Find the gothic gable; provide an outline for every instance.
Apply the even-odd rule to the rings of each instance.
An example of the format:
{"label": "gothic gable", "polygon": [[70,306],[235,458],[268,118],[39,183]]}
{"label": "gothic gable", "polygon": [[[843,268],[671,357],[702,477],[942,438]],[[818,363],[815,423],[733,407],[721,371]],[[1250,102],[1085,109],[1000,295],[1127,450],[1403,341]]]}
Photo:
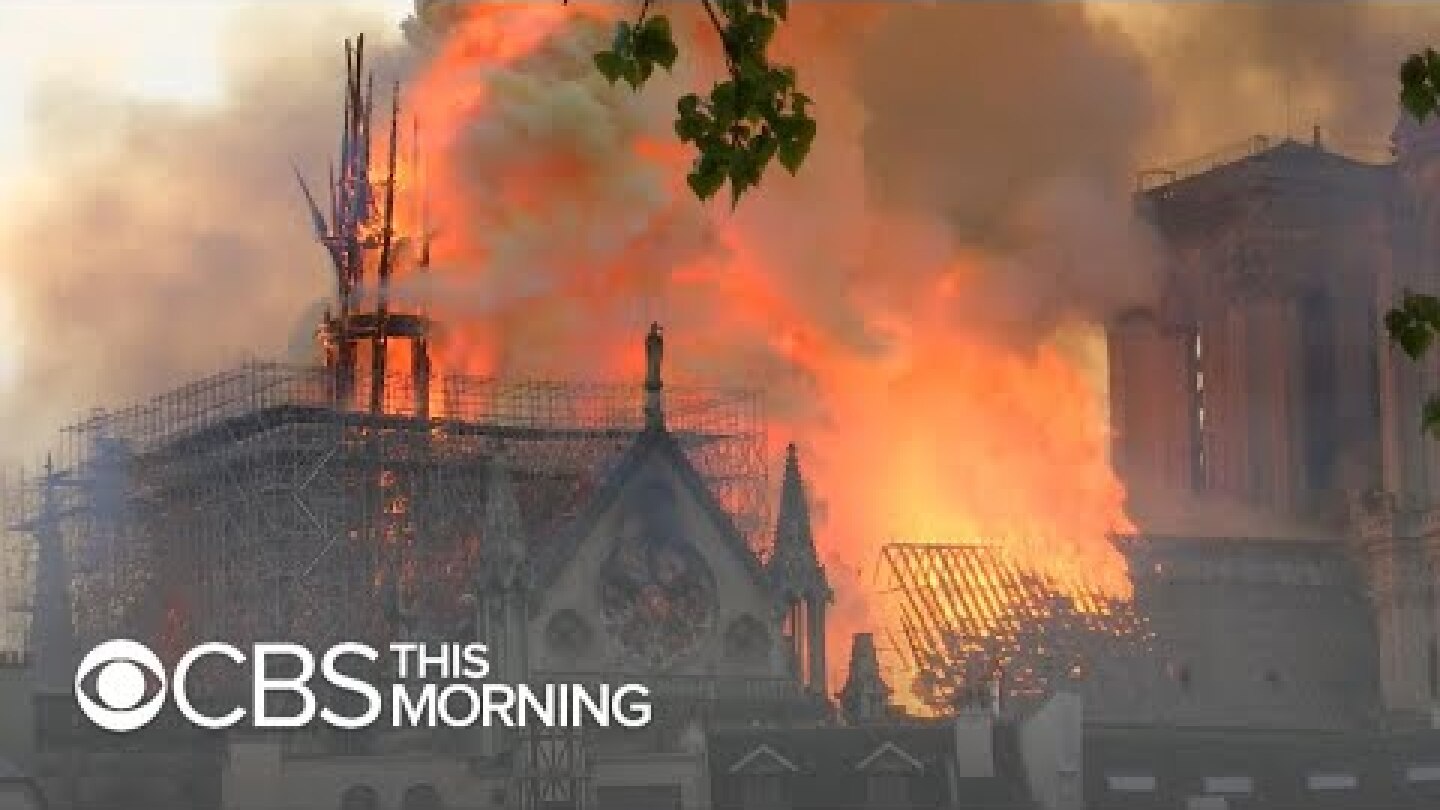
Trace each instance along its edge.
{"label": "gothic gable", "polygon": [[552,553],[538,562],[531,634],[533,667],[543,672],[665,674],[685,678],[724,677],[780,677],[783,673],[778,618],[759,563],[671,435],[660,429],[642,434],[570,530],[551,545]]}

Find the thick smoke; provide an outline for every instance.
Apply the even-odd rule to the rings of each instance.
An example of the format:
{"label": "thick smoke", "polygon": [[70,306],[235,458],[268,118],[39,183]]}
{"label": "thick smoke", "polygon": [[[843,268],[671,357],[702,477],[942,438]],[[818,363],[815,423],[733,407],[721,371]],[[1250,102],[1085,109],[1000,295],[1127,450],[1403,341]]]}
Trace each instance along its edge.
{"label": "thick smoke", "polygon": [[[824,111],[825,138],[834,143],[861,126],[867,171],[877,197],[943,216],[946,228],[930,235],[936,253],[949,252],[952,239],[989,257],[997,269],[984,282],[997,305],[966,314],[1013,326],[1060,315],[1075,302],[1104,309],[1146,293],[1144,236],[1129,223],[1124,181],[1140,152],[1150,161],[1188,156],[1260,131],[1320,122],[1353,141],[1382,142],[1394,117],[1394,67],[1403,52],[1423,43],[1437,12],[1418,4],[1236,4],[923,4],[895,9],[829,3],[798,6],[792,48],[809,77],[853,77],[858,107],[832,101]],[[210,108],[135,101],[74,84],[41,88],[30,118],[37,147],[28,181],[15,190],[0,240],[5,285],[16,300],[24,369],[2,400],[7,422],[34,439],[89,406],[140,396],[248,353],[267,355],[285,351],[310,303],[328,291],[326,273],[287,177],[290,159],[317,170],[333,145],[337,38],[351,30],[380,27],[363,15],[272,8],[238,15],[229,37],[226,99]],[[708,238],[685,210],[675,209],[673,248],[683,254]],[[653,196],[657,178],[641,174],[624,181],[638,197]],[[828,301],[830,319],[854,328],[842,302]],[[633,103],[655,106],[680,80]],[[801,280],[823,300],[836,285]],[[802,234],[806,214],[792,211],[792,235]],[[799,191],[781,188],[768,196],[791,203]],[[894,261],[873,285],[907,269]],[[818,154],[808,174],[833,170]],[[528,281],[537,296],[548,287],[543,276]],[[593,127],[596,140],[624,120]],[[599,246],[624,238],[602,229]],[[854,45],[861,54],[856,67],[843,53]],[[794,239],[797,253],[814,246]],[[465,299],[484,309],[480,294]]]}
{"label": "thick smoke", "polygon": [[[676,85],[644,95],[609,85],[595,72],[591,56],[609,40],[609,27],[597,20],[570,21],[566,10],[559,21],[530,7],[491,20],[496,31],[536,29],[536,44],[513,62],[497,55],[524,35],[497,47],[494,59],[475,59],[455,42],[432,42],[431,63],[410,90],[411,109],[420,120],[423,173],[435,180],[421,185],[437,212],[436,268],[401,284],[400,294],[428,307],[450,329],[436,347],[450,369],[548,376],[614,371],[597,366],[592,343],[596,335],[634,335],[674,268],[686,266],[715,248],[702,208],[683,202],[676,185],[681,173],[636,145],[649,143],[655,151],[673,148],[665,112]],[[551,27],[564,22],[565,37],[552,35]]]}
{"label": "thick smoke", "polygon": [[[1117,31],[1094,23],[1079,6],[881,6],[818,4],[802,7],[785,46],[822,110],[824,129],[806,170],[795,180],[777,172],[733,217],[697,207],[679,181],[688,159],[671,144],[669,99],[714,67],[703,61],[637,95],[596,78],[588,57],[609,36],[603,24],[571,26],[516,63],[487,67],[480,76],[453,72],[434,82],[486,87],[455,131],[438,135],[460,189],[453,203],[467,232],[451,243],[464,281],[426,279],[423,285],[473,294],[439,296],[445,303],[482,307],[500,325],[482,365],[593,369],[595,334],[633,334],[640,320],[655,312],[697,334],[714,324],[715,285],[675,282],[714,267],[733,274],[737,265],[755,269],[774,303],[770,316],[818,326],[827,337],[858,351],[882,352],[888,339],[879,321],[904,319],[963,252],[978,272],[951,317],[998,340],[1045,341],[1065,320],[1093,321],[1150,297],[1154,247],[1129,215],[1129,171],[1154,110],[1142,61]],[[764,377],[782,410],[814,399],[790,365],[776,355],[775,337],[787,324],[774,321],[729,334],[713,353],[685,351],[696,376]],[[1007,40],[1023,38],[1049,57],[998,70]],[[421,85],[417,97],[455,98],[453,89]],[[1030,93],[1038,85],[1055,98],[1038,111]],[[704,52],[712,37],[702,29],[686,50]]]}
{"label": "thick smoke", "polygon": [[1145,302],[1152,294],[1154,247],[1130,214],[1129,191],[1138,149],[1148,136],[1157,110],[1146,65],[1120,31],[1097,22],[1078,4],[961,3],[901,6],[866,41],[859,60],[859,88],[869,120],[863,145],[876,199],[943,216],[957,242],[986,255],[991,270],[967,299],[980,305],[961,314],[968,320],[986,319],[1011,331],[1047,338],[1055,321],[1071,315],[1094,321],[1126,306]]}
{"label": "thick smoke", "polygon": [[1334,146],[1383,152],[1397,116],[1398,65],[1407,54],[1434,44],[1440,8],[1425,2],[1386,2],[1260,3],[1199,2],[1166,4],[1102,4],[1102,13],[1117,20],[1145,55],[1149,73],[1164,99],[1160,124],[1145,150],[1153,161],[1166,162],[1203,154],[1259,133],[1309,139],[1315,125]]}
{"label": "thick smoke", "polygon": [[28,169],[0,221],[0,284],[14,298],[23,345],[15,382],[0,392],[0,417],[6,425],[4,459],[31,462],[55,441],[54,430],[94,407],[126,404],[252,356],[269,359],[290,354],[304,315],[331,289],[323,251],[314,244],[290,167],[293,160],[316,176],[333,148],[339,108],[340,38],[354,31],[381,28],[374,14],[268,5],[236,15],[224,41],[222,100],[210,106],[137,100],[79,82],[38,86],[27,116],[34,145]]}

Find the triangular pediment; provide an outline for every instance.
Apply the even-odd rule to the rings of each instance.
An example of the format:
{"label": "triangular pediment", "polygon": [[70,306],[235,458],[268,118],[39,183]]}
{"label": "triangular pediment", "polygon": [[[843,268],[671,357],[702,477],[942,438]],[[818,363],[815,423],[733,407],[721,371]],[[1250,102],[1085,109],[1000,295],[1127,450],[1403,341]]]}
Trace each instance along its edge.
{"label": "triangular pediment", "polygon": [[885,741],[857,764],[856,768],[860,771],[876,773],[912,773],[924,771],[923,764],[914,756],[893,742]]}
{"label": "triangular pediment", "polygon": [[761,744],[750,751],[734,763],[729,770],[731,774],[751,775],[755,776],[798,772],[798,767],[790,760],[782,755],[768,744]]}
{"label": "triangular pediment", "polygon": [[760,563],[674,437],[661,429],[641,434],[566,533],[550,542],[546,556],[538,561],[531,614],[535,641],[531,660],[547,671],[618,672],[680,678],[741,677],[772,678],[785,675],[777,641],[781,637],[778,613]]}
{"label": "triangular pediment", "polygon": [[727,552],[759,582],[763,582],[764,574],[758,560],[736,528],[730,516],[709,489],[672,434],[664,430],[648,430],[638,437],[579,515],[553,544],[538,566],[536,585],[540,591],[553,584],[573,558],[600,518],[621,506],[622,496],[646,484],[644,478],[656,479],[662,471],[670,474],[678,485],[677,494],[693,503],[705,517]]}

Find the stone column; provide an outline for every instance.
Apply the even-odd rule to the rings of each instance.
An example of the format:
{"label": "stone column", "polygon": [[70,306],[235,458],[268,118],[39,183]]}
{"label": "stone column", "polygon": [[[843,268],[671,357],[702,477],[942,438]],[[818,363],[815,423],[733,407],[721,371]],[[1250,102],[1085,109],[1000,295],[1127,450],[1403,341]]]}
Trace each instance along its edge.
{"label": "stone column", "polygon": [[1428,645],[1433,633],[1433,606],[1427,602],[1428,587],[1420,541],[1399,536],[1393,497],[1374,495],[1358,506],[1355,522],[1376,626],[1382,698],[1385,708],[1391,711],[1409,713],[1429,711]]}
{"label": "stone column", "polygon": [[812,597],[807,600],[808,619],[806,623],[808,662],[808,686],[811,691],[823,696],[827,696],[826,623],[826,605],[824,600]]}

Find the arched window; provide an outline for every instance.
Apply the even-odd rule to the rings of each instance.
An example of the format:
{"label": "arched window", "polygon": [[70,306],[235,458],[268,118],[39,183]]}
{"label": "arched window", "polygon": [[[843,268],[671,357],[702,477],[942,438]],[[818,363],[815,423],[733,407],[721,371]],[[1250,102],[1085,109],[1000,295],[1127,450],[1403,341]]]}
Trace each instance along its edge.
{"label": "arched window", "polygon": [[428,784],[417,784],[408,788],[403,795],[401,805],[401,810],[444,810],[441,797],[437,789]]}
{"label": "arched window", "polygon": [[377,792],[369,786],[359,785],[347,788],[342,794],[340,804],[340,810],[379,810],[379,800]]}

